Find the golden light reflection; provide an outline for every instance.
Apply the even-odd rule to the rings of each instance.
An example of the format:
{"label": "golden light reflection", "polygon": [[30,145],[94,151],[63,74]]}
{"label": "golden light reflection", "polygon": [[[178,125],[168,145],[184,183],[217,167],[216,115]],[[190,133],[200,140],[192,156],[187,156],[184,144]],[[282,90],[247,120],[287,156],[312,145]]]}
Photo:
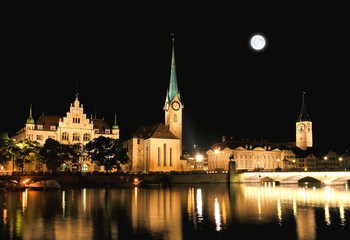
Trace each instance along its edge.
{"label": "golden light reflection", "polygon": [[248,200],[256,199],[257,204],[258,202],[259,215],[262,210],[260,205],[265,202],[277,201],[279,199],[284,202],[296,201],[296,204],[300,204],[304,205],[309,204],[317,206],[323,206],[326,201],[330,207],[337,207],[341,202],[345,207],[350,207],[350,194],[340,188],[339,192],[337,187],[327,186],[323,188],[310,188],[293,186],[281,187],[277,187],[273,189],[273,191],[266,193],[266,187],[249,186],[244,188],[244,198]]}
{"label": "golden light reflection", "polygon": [[329,207],[327,203],[326,203],[324,207],[325,217],[325,221],[327,225],[330,225],[331,223],[330,216]]}
{"label": "golden light reflection", "polygon": [[[96,234],[96,228],[100,233],[115,236],[127,230],[120,228],[120,222],[126,222],[130,220],[129,230],[136,234],[140,234],[145,229],[155,236],[161,236],[165,239],[180,239],[185,236],[185,230],[193,227],[193,231],[202,231],[207,229],[219,235],[233,227],[246,224],[258,225],[279,224],[286,228],[292,227],[299,239],[316,239],[318,230],[331,227],[337,229],[347,228],[349,223],[350,193],[343,186],[311,187],[302,187],[287,185],[277,186],[268,183],[261,185],[245,185],[223,186],[203,185],[192,187],[177,186],[170,188],[151,189],[139,187],[124,189],[79,189],[56,191],[37,191],[11,192],[4,198],[6,205],[0,209],[0,223],[7,228],[11,235],[19,238],[24,236],[28,239],[47,239],[48,234],[58,239],[69,239],[72,235],[76,239],[89,239]],[[183,229],[183,222],[191,223]],[[42,216],[47,216],[44,222]],[[51,206],[59,206],[57,209]]]}
{"label": "golden light reflection", "polygon": [[293,199],[293,214],[296,218],[297,216],[297,212],[298,214],[297,208],[297,204],[296,199]]}
{"label": "golden light reflection", "polygon": [[282,211],[281,202],[279,198],[277,201],[277,215],[279,223],[280,225],[282,222]]}
{"label": "golden light reflection", "polygon": [[24,212],[27,207],[28,201],[28,189],[26,189],[26,190],[22,192],[22,211]]}
{"label": "golden light reflection", "polygon": [[227,220],[227,216],[226,207],[224,199],[222,199],[222,216],[223,224],[225,224],[226,226]]}
{"label": "golden light reflection", "polygon": [[194,194],[194,188],[188,188],[187,201],[187,209],[189,220],[191,221],[194,214],[195,205]]}
{"label": "golden light reflection", "polygon": [[342,203],[340,203],[339,209],[341,224],[343,226],[345,226],[346,219],[345,218],[345,212],[344,207]]}
{"label": "golden light reflection", "polygon": [[62,210],[63,218],[65,216],[66,204],[65,195],[66,191],[64,189],[62,192]]}
{"label": "golden light reflection", "polygon": [[134,187],[134,203],[135,207],[137,207],[138,193],[138,187]]}
{"label": "golden light reflection", "polygon": [[220,209],[219,205],[218,200],[219,199],[215,198],[214,208],[214,212],[216,227],[216,231],[221,231],[222,227],[221,229],[221,220]]}
{"label": "golden light reflection", "polygon": [[197,196],[196,202],[197,208],[198,218],[199,222],[203,220],[203,207],[202,194],[201,189],[197,189],[196,198]]}
{"label": "golden light reflection", "polygon": [[83,210],[85,214],[86,211],[86,199],[87,201],[86,196],[86,188],[85,188],[82,190],[83,194],[83,200],[82,198],[83,204]]}
{"label": "golden light reflection", "polygon": [[3,209],[3,222],[6,226],[7,220],[7,209]]}
{"label": "golden light reflection", "polygon": [[311,209],[302,209],[298,215],[296,219],[297,234],[298,238],[299,239],[312,240],[316,239],[316,227],[315,214],[313,210]]}

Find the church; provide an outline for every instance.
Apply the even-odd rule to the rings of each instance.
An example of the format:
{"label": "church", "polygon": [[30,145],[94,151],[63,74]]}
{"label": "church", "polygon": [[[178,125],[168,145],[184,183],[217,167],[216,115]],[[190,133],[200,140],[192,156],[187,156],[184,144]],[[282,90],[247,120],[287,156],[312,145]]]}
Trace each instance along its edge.
{"label": "church", "polygon": [[[114,123],[111,128],[109,124],[104,119],[88,118],[84,111],[83,104],[80,104],[78,97],[79,93],[76,93],[75,102],[71,103],[69,111],[63,116],[42,115],[35,121],[32,114],[32,106],[30,106],[29,116],[26,122],[25,127],[19,130],[15,136],[10,138],[15,141],[22,139],[28,139],[37,142],[40,146],[44,145],[45,141],[49,138],[53,139],[63,144],[78,144],[82,146],[87,144],[89,141],[102,136],[115,139],[119,139],[119,127],[117,123],[116,114],[115,115]],[[75,164],[68,162],[61,167],[61,170],[80,171],[84,172],[103,171],[103,167],[98,166],[85,157],[81,157],[80,161]],[[34,162],[34,164],[26,164],[25,171],[47,171],[46,166],[38,162]],[[12,163],[7,165],[12,166]]]}
{"label": "church", "polygon": [[184,107],[182,103],[178,87],[175,62],[174,38],[172,38],[172,50],[171,67],[169,87],[167,92],[163,109],[165,113],[165,119],[164,123],[159,123],[153,126],[139,126],[136,131],[132,136],[132,138],[124,142],[124,147],[127,148],[131,158],[131,163],[128,170],[135,172],[158,172],[183,171],[187,170],[187,160],[181,161],[180,158],[182,154],[182,111]]}

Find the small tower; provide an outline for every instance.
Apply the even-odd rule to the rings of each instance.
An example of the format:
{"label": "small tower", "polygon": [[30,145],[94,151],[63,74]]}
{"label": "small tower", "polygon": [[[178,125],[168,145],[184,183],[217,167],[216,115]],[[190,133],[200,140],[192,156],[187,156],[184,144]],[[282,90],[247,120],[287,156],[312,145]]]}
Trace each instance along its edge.
{"label": "small tower", "polygon": [[117,118],[116,113],[115,111],[115,115],[114,124],[112,126],[112,134],[118,135],[117,136],[118,140],[119,138],[119,127],[117,123]]}
{"label": "small tower", "polygon": [[165,126],[177,137],[181,140],[180,147],[180,155],[182,155],[182,114],[183,104],[181,103],[180,92],[178,89],[176,70],[175,64],[174,43],[174,34],[170,34],[172,35],[172,52],[171,69],[169,87],[167,91],[165,102],[163,109],[165,112]]}
{"label": "small tower", "polygon": [[26,130],[30,130],[34,129],[35,125],[35,122],[32,116],[32,104],[30,104],[30,107],[29,116],[26,121]]}
{"label": "small tower", "polygon": [[312,147],[314,145],[313,144],[312,123],[308,113],[307,112],[305,101],[305,92],[303,92],[302,104],[300,113],[298,118],[296,122],[296,146],[305,151],[308,147]]}

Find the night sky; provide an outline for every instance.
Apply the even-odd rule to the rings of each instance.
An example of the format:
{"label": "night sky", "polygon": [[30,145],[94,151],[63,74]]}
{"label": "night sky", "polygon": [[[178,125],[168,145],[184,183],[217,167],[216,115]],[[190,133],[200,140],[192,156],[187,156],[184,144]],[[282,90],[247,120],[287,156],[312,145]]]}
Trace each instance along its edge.
{"label": "night sky", "polygon": [[[348,35],[350,25],[347,8],[333,1],[325,3],[317,1],[285,1],[281,3],[261,1],[216,1],[195,3],[191,0],[182,5],[177,1],[117,1],[128,2],[111,5],[82,5],[78,6],[40,5],[17,5],[4,8],[5,19],[2,25],[2,49],[3,69],[2,74],[0,131],[8,131],[10,136],[23,127],[29,112],[29,105],[33,103],[33,115],[36,120],[43,112],[47,115],[65,115],[75,98],[76,84],[78,80],[79,99],[84,106],[85,113],[89,116],[97,109],[97,116],[105,118],[112,125],[116,109],[122,139],[128,139],[139,125],[152,125],[164,121],[163,107],[170,77],[171,45],[170,33],[175,33],[175,55],[178,83],[184,108],[183,113],[183,138],[185,150],[196,144],[204,146],[220,140],[222,135],[232,136],[236,139],[244,138],[273,141],[295,141],[295,123],[300,111],[303,91],[306,92],[306,105],[313,124],[314,146],[349,146],[349,59],[350,47]],[[254,52],[249,46],[249,38],[255,33],[262,33],[267,39],[267,45],[263,52]]]}

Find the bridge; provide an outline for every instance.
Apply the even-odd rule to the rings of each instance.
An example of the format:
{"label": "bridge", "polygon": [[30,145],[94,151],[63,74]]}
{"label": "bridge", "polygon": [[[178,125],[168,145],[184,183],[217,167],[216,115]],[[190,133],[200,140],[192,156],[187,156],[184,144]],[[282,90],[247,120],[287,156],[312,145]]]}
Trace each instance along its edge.
{"label": "bridge", "polygon": [[326,172],[251,172],[237,173],[236,178],[236,182],[251,183],[255,183],[274,182],[282,184],[296,184],[306,182],[310,182],[319,183],[327,185],[341,185],[350,184],[350,171],[328,171]]}

